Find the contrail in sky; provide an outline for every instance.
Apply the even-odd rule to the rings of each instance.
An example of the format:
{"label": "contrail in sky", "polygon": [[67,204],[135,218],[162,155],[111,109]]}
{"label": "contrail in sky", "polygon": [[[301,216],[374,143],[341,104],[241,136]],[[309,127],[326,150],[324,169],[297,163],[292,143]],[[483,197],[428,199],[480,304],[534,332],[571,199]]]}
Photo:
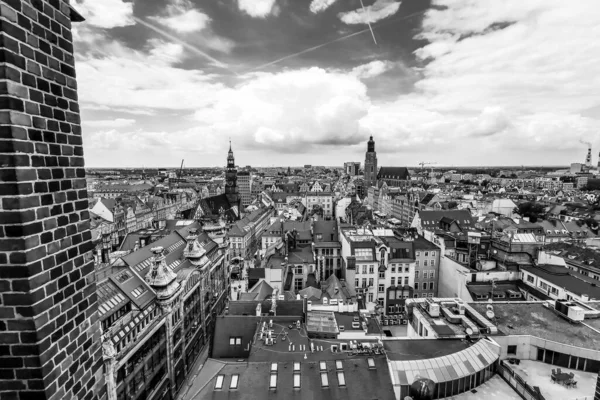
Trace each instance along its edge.
{"label": "contrail in sky", "polygon": [[235,71],[231,70],[228,65],[216,59],[205,52],[194,46],[159,28],[137,17],[133,16],[132,18],[137,22],[158,33],[171,40],[180,44],[187,49],[192,51],[200,56],[213,62],[217,66],[221,68],[225,69],[234,74],[238,75]]}
{"label": "contrail in sky", "polygon": [[374,33],[369,20],[370,14],[368,10],[366,10],[362,0],[360,0],[361,5],[364,13],[365,11],[367,15],[367,23],[369,27],[371,33],[375,44],[377,45],[377,42],[375,38]]}
{"label": "contrail in sky", "polygon": [[[265,64],[255,67],[248,71],[253,71],[267,67],[278,63],[282,61],[296,57],[303,54],[308,53],[321,48],[327,46],[336,42],[342,41],[352,37],[369,31],[372,29],[369,24],[369,28],[364,29],[338,38],[315,46],[287,56],[281,58]],[[417,15],[425,13],[428,10],[423,10],[394,19],[386,21],[374,27],[377,28],[387,24],[401,20],[407,19]]]}

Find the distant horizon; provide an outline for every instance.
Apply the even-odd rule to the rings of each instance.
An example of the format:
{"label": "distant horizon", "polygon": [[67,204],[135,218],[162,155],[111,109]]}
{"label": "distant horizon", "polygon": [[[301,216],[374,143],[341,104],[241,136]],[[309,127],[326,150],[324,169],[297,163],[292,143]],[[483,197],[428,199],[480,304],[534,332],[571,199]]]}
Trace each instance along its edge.
{"label": "distant horizon", "polygon": [[[433,167],[429,166],[422,168],[423,170],[456,168],[459,169],[488,169],[507,168],[511,169],[518,168],[570,168],[570,165],[495,165],[491,166],[473,165],[442,165]],[[124,167],[104,167],[86,166],[85,169],[110,170],[150,169],[149,170],[161,169],[174,170],[179,170],[181,167],[167,167],[163,166],[153,167],[144,166]],[[220,168],[225,169],[225,166],[184,166],[183,169],[207,169],[205,168],[215,169]],[[259,168],[264,169],[268,168],[287,169],[288,166],[255,166],[251,165],[250,168]],[[321,167],[330,169],[334,168],[343,169],[343,166],[329,166],[325,165],[311,164],[311,167]],[[405,167],[409,169],[421,169],[420,165],[414,166],[407,165],[394,167]],[[305,166],[289,166],[292,169],[303,169]],[[235,166],[238,168],[246,168],[246,166]]]}

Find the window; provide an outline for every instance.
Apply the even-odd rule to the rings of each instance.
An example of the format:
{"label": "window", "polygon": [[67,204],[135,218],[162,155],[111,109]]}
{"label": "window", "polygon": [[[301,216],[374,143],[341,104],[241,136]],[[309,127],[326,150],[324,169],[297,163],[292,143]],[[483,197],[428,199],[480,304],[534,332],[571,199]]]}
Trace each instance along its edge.
{"label": "window", "polygon": [[320,371],[326,371],[327,367],[326,369],[326,363],[323,361],[321,361],[319,365],[320,367]]}
{"label": "window", "polygon": [[367,266],[365,265],[364,264],[362,270],[363,274],[367,274]]}
{"label": "window", "polygon": [[341,360],[337,360],[335,363],[336,365],[336,369],[338,370],[342,370],[343,368],[343,364]]}
{"label": "window", "polygon": [[435,270],[431,270],[430,273],[430,278],[433,279],[435,274]]}
{"label": "window", "polygon": [[419,290],[419,283],[417,282],[415,282],[414,285],[415,290]]}
{"label": "window", "polygon": [[329,387],[328,378],[328,376],[326,372],[322,372],[321,375],[321,383],[323,388],[325,388]]}
{"label": "window", "polygon": [[240,337],[230,337],[230,345],[241,345],[242,343],[242,338]]}
{"label": "window", "polygon": [[434,290],[434,282],[429,282],[429,290]]}
{"label": "window", "polygon": [[420,261],[418,260],[415,261],[415,266],[418,267],[420,266]]}
{"label": "window", "polygon": [[395,286],[395,278],[393,277],[391,277],[391,286]]}
{"label": "window", "polygon": [[369,293],[368,296],[368,300],[369,302],[373,302],[373,293]]}
{"label": "window", "polygon": [[276,389],[277,383],[277,374],[272,373],[270,376],[269,384],[269,388],[272,389]]}
{"label": "window", "polygon": [[416,254],[417,257],[420,256],[420,251],[417,251]]}
{"label": "window", "polygon": [[429,293],[428,296],[429,298],[433,298],[433,293]]}
{"label": "window", "polygon": [[136,298],[140,296],[147,291],[146,287],[144,285],[140,285],[130,293]]}
{"label": "window", "polygon": [[417,270],[415,270],[415,279],[418,279],[419,277],[419,271]]}
{"label": "window", "polygon": [[370,249],[354,249],[354,254],[357,260],[372,260],[372,250]]}
{"label": "window", "polygon": [[422,295],[423,298],[426,298],[427,296],[426,292],[425,294],[424,292]]}
{"label": "window", "polygon": [[409,271],[410,273],[410,267],[407,265],[404,270],[404,271],[408,273]]}
{"label": "window", "polygon": [[429,256],[429,252],[427,251],[425,251],[424,254],[425,257],[428,257]]}
{"label": "window", "polygon": [[359,287],[359,278],[355,278],[355,288]]}
{"label": "window", "polygon": [[375,266],[371,265],[369,267],[369,273],[372,274],[374,273],[374,267]]}
{"label": "window", "polygon": [[409,283],[409,279],[408,277],[404,277],[404,285],[408,285]]}
{"label": "window", "polygon": [[374,280],[373,278],[369,278],[368,285],[369,287],[370,285],[370,287],[374,285]]}
{"label": "window", "polygon": [[431,254],[432,257],[435,257],[435,251],[432,251]]}
{"label": "window", "polygon": [[526,280],[528,281],[526,282],[533,283],[534,283],[534,277],[531,275],[527,275]]}
{"label": "window", "polygon": [[338,382],[340,387],[344,387],[346,386],[345,382],[345,378],[344,373],[343,371],[339,371],[337,372]]}
{"label": "window", "polygon": [[272,363],[271,366],[271,371],[272,373],[277,372],[278,368],[278,367],[277,363]]}
{"label": "window", "polygon": [[383,293],[385,289],[385,286],[383,284],[379,284],[381,285],[378,285],[378,291],[379,293]]}
{"label": "window", "polygon": [[296,266],[295,270],[297,271],[294,273],[299,274],[303,274],[303,268],[300,264],[299,266]]}
{"label": "window", "polygon": [[517,346],[515,345],[508,345],[507,350],[507,354],[510,355],[516,355],[517,353]]}
{"label": "window", "polygon": [[215,384],[215,390],[219,390],[222,389],[224,381],[224,375],[218,375]]}
{"label": "window", "polygon": [[238,387],[239,376],[238,374],[234,374],[233,376],[232,374],[230,385],[230,389],[237,389]]}
{"label": "window", "polygon": [[394,267],[395,266],[391,267],[391,273],[395,273],[396,272],[396,268]]}
{"label": "window", "polygon": [[128,271],[125,271],[118,275],[117,274],[116,280],[121,283],[123,283],[130,279],[131,277],[131,276]]}
{"label": "window", "polygon": [[428,260],[424,260],[423,262],[423,266],[426,267],[428,266]]}
{"label": "window", "polygon": [[300,363],[298,362],[294,362],[294,372],[299,372],[300,370]]}
{"label": "window", "polygon": [[298,373],[294,373],[293,380],[293,387],[296,388],[300,388],[301,384],[301,375]]}
{"label": "window", "polygon": [[423,271],[423,279],[428,279],[428,273],[427,271]]}
{"label": "window", "polygon": [[417,298],[420,296],[418,294],[414,294],[413,297],[413,298]]}
{"label": "window", "polygon": [[430,266],[434,267],[435,265],[435,260],[430,260]]}
{"label": "window", "polygon": [[385,271],[379,271],[379,277],[380,279],[384,279],[385,277]]}

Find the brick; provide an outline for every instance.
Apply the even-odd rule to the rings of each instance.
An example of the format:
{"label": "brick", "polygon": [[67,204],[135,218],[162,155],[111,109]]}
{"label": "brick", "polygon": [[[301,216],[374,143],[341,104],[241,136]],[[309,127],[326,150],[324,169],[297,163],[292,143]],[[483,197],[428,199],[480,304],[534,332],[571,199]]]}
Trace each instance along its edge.
{"label": "brick", "polygon": [[8,20],[13,22],[17,22],[17,15],[16,11],[12,8],[5,4],[0,4],[0,15]]}
{"label": "brick", "polygon": [[16,39],[22,42],[26,41],[26,31],[17,25],[7,21],[0,20],[0,31],[7,35]]}

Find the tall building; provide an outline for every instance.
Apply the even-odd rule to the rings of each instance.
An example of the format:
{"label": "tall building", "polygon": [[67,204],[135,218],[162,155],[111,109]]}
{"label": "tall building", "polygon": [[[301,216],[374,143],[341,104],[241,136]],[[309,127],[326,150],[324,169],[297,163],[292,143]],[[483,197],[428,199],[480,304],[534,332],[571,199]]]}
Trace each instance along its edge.
{"label": "tall building", "polygon": [[239,204],[239,195],[237,183],[237,170],[235,164],[234,155],[230,144],[227,160],[226,179],[225,194],[229,202],[232,206]]}
{"label": "tall building", "polygon": [[375,185],[377,176],[377,158],[375,150],[375,144],[372,135],[368,142],[368,146],[367,151],[365,156],[364,177],[364,182],[366,187]]}
{"label": "tall building", "polygon": [[360,162],[345,162],[344,165],[344,171],[347,175],[354,176],[355,176],[359,174],[360,166]]}
{"label": "tall building", "polygon": [[251,188],[250,183],[251,177],[249,172],[244,171],[237,173],[237,181],[239,189],[239,198],[240,196],[242,207],[246,207],[252,203],[253,199],[251,193]]}

